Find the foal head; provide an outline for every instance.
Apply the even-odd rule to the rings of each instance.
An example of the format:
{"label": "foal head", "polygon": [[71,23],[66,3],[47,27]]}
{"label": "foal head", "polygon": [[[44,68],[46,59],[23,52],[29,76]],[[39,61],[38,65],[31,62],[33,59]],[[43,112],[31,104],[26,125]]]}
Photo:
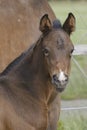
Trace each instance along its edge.
{"label": "foal head", "polygon": [[70,39],[70,35],[75,29],[75,18],[73,14],[71,13],[70,12],[66,20],[63,25],[62,27],[59,23],[57,25],[57,22],[54,22],[54,25],[52,25],[50,19],[49,19],[47,14],[42,17],[40,23],[40,30],[43,34],[44,39],[43,37],[42,48],[42,52],[44,57],[45,65],[49,74],[51,81],[51,82],[58,91],[63,91],[68,82],[70,70],[70,64],[72,53],[74,49],[74,47]]}

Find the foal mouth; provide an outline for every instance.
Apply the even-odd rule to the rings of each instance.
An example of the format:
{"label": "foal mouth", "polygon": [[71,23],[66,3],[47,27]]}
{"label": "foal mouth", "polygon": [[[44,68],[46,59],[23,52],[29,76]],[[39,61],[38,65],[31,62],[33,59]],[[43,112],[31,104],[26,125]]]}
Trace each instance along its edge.
{"label": "foal mouth", "polygon": [[56,82],[52,80],[52,84],[53,84],[57,91],[61,92],[64,91],[68,83],[69,82],[61,83],[58,81]]}
{"label": "foal mouth", "polygon": [[53,75],[52,79],[52,83],[55,87],[57,91],[61,92],[64,91],[64,90],[66,87],[68,83],[68,76],[62,73],[58,75]]}

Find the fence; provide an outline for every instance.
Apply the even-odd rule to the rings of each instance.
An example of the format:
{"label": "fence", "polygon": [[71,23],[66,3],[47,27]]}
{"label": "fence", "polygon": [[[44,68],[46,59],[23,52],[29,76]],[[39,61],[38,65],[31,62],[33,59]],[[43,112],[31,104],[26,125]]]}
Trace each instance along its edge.
{"label": "fence", "polygon": [[[87,45],[76,45],[75,48],[73,55],[86,55],[87,53]],[[82,68],[79,64],[78,61],[77,62],[73,56],[73,60],[76,65],[85,78],[87,79],[87,75],[86,74]]]}
{"label": "fence", "polygon": [[[87,55],[87,45],[83,44],[84,45],[76,45],[73,53],[73,58],[72,59],[74,63],[75,63],[79,70],[82,74],[84,77],[85,78],[87,79],[87,76],[83,69],[78,62],[74,57],[75,56],[77,56],[84,55],[82,56]],[[86,106],[69,106],[71,105],[64,107],[62,107],[61,110],[63,111],[76,110],[83,110],[87,109],[87,103]],[[83,102],[82,104],[84,104]],[[72,102],[72,101],[71,100],[71,102]],[[77,103],[76,102],[76,104],[77,104]]]}

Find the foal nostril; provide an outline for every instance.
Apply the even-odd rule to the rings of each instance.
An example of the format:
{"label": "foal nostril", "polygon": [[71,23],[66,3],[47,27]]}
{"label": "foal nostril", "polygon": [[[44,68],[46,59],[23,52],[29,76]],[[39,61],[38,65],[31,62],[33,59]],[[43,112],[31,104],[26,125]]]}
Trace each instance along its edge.
{"label": "foal nostril", "polygon": [[56,84],[62,85],[66,85],[68,82],[68,76],[66,74],[62,73],[59,75],[55,75],[57,74],[53,75],[52,82]]}
{"label": "foal nostril", "polygon": [[54,81],[58,81],[57,75],[53,75],[53,79]]}
{"label": "foal nostril", "polygon": [[68,77],[65,73],[65,81],[68,81]]}

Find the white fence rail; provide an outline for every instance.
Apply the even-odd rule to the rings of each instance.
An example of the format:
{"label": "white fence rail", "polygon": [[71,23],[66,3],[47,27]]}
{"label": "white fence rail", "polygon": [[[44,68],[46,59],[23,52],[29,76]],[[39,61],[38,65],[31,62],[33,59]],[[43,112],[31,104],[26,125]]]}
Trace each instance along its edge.
{"label": "white fence rail", "polygon": [[66,111],[73,110],[86,110],[87,108],[87,106],[83,106],[85,107],[67,107],[61,108],[62,111]]}
{"label": "white fence rail", "polygon": [[80,99],[82,100],[78,99],[76,100],[67,100],[69,101],[62,100],[61,103],[61,111],[71,111],[82,110],[87,111],[87,99]]}
{"label": "white fence rail", "polygon": [[[75,45],[74,51],[73,54],[75,56],[76,55],[87,55],[87,45],[85,44],[82,45],[82,44],[78,45]],[[87,79],[87,75],[84,71],[82,67],[80,65],[77,60],[76,61],[74,57],[72,57],[74,58],[72,58],[74,62],[84,77],[85,78]]]}
{"label": "white fence rail", "polygon": [[73,55],[86,55],[87,53],[87,45],[85,44],[82,45],[82,44],[78,45],[75,45],[75,46],[74,50]]}

